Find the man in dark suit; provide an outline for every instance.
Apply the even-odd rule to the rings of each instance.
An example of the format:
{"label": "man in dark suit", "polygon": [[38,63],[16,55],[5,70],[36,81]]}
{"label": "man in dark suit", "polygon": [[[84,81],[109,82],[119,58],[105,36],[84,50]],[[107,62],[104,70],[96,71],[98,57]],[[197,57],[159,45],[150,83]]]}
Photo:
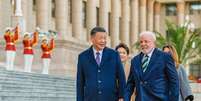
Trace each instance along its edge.
{"label": "man in dark suit", "polygon": [[155,47],[155,42],[156,40],[155,33],[151,32],[142,32],[140,35],[140,41],[141,53],[134,57],[131,62],[131,68],[127,84],[125,95],[125,101],[130,101],[130,98],[133,92],[134,88],[136,88],[136,101],[178,101],[179,93],[179,82],[177,72],[173,60],[169,54],[163,52]]}
{"label": "man in dark suit", "polygon": [[78,60],[77,71],[77,101],[123,101],[124,90],[126,85],[125,76],[122,64],[121,63],[120,57],[118,53],[112,49],[106,47],[107,34],[103,27],[96,27],[92,29],[91,34],[91,39],[92,45],[90,48],[79,54]]}

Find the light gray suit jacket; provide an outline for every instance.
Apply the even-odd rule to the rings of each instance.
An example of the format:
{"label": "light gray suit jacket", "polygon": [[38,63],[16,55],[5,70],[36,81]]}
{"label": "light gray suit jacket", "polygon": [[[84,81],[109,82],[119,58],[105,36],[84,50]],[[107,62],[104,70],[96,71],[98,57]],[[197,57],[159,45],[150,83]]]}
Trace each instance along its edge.
{"label": "light gray suit jacket", "polygon": [[183,65],[180,64],[178,69],[177,70],[179,78],[180,89],[179,100],[180,101],[185,101],[185,98],[190,95],[192,95],[192,91],[190,86],[189,83],[187,75]]}

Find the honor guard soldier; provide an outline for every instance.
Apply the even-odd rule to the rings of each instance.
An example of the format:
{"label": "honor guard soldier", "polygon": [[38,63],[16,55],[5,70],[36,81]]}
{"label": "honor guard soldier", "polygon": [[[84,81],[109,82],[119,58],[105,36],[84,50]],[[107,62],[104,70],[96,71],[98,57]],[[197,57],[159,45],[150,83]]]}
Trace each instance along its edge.
{"label": "honor guard soldier", "polygon": [[14,63],[16,51],[16,47],[15,44],[19,37],[19,26],[15,26],[17,27],[13,30],[11,28],[7,28],[5,34],[4,33],[4,38],[6,42],[6,49],[5,47],[6,53],[6,69],[9,70],[13,70],[14,68]]}
{"label": "honor guard soldier", "polygon": [[54,38],[51,38],[50,42],[48,43],[47,37],[43,37],[41,46],[42,54],[41,59],[42,57],[43,63],[43,68],[42,73],[44,74],[48,74],[49,65],[51,60],[51,53],[54,47]]}
{"label": "honor guard soldier", "polygon": [[36,30],[33,34],[33,38],[32,38],[30,33],[26,32],[24,35],[23,43],[24,47],[24,53],[23,51],[24,57],[24,66],[25,70],[23,71],[27,72],[31,72],[31,70],[33,58],[34,53],[32,48],[37,44],[38,40],[38,33]]}

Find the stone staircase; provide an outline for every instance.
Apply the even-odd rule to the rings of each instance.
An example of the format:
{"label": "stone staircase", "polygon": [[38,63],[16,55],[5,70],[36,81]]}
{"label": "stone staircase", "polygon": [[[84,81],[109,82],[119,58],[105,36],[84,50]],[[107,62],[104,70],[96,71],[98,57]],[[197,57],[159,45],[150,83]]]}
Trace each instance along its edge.
{"label": "stone staircase", "polygon": [[75,80],[71,77],[59,77],[48,75],[39,74],[33,73],[29,73],[13,71],[9,71],[5,70],[0,67],[0,101],[75,101]]}

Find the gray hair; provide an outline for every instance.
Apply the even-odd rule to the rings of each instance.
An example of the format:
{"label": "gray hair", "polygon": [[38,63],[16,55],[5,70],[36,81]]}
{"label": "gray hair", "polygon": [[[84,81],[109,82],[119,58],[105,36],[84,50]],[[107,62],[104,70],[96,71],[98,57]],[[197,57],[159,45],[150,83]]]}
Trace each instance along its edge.
{"label": "gray hair", "polygon": [[156,41],[156,37],[154,32],[148,31],[143,31],[145,32],[141,32],[139,36],[141,37],[145,35],[148,35],[152,37],[154,41]]}

